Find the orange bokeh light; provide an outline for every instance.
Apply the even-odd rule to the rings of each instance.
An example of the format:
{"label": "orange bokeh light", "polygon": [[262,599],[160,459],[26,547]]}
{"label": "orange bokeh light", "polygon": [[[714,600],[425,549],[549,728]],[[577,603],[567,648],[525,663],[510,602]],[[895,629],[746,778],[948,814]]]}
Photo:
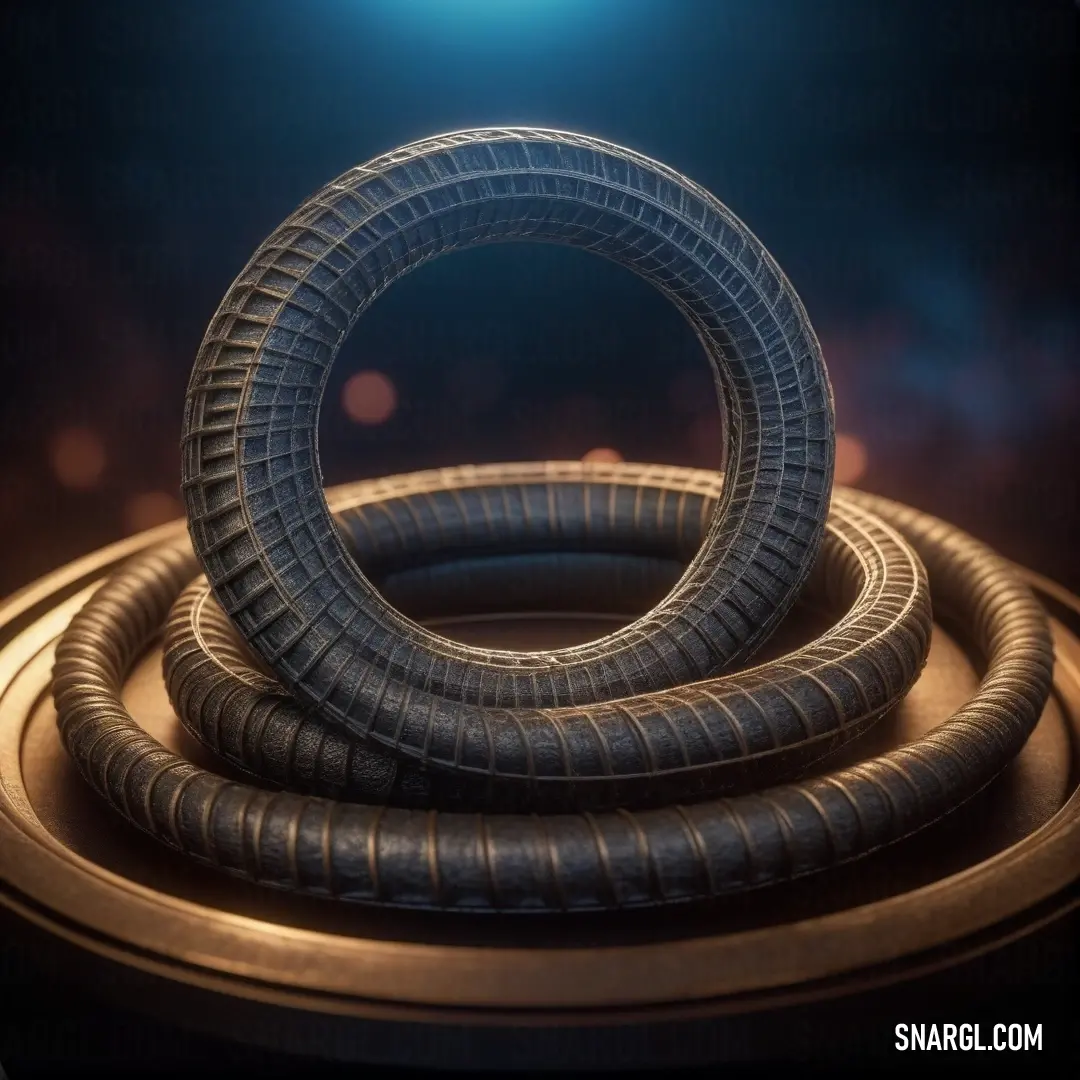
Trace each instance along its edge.
{"label": "orange bokeh light", "polygon": [[850,485],[856,483],[866,472],[869,461],[868,451],[864,443],[854,435],[840,433],[836,434],[835,452],[835,483]]}
{"label": "orange bokeh light", "polygon": [[73,427],[60,431],[50,443],[49,454],[51,464],[58,481],[65,487],[82,490],[92,489],[98,484],[105,470],[107,458],[103,442],[95,431],[83,427]]}
{"label": "orange bokeh light", "polygon": [[134,533],[150,529],[183,516],[184,509],[179,499],[170,493],[157,491],[138,494],[128,499],[124,507],[124,522],[128,531]]}
{"label": "orange bokeh light", "polygon": [[584,462],[595,463],[607,463],[612,464],[621,462],[625,459],[617,449],[603,447],[591,449],[580,459]]}
{"label": "orange bokeh light", "polygon": [[387,421],[395,412],[398,402],[397,392],[393,383],[386,375],[378,371],[368,370],[353,375],[345,383],[342,394],[342,405],[347,416],[354,422],[365,425],[378,425]]}

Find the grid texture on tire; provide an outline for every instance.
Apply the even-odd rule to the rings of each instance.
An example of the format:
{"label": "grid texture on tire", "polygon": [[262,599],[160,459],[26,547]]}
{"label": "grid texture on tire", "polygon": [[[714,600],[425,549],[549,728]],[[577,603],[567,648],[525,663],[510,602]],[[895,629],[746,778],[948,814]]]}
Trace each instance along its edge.
{"label": "grid texture on tire", "polygon": [[[629,699],[545,710],[486,708],[414,693],[383,692],[371,731],[396,731],[395,741],[357,739],[314,718],[250,666],[227,618],[199,582],[186,592],[170,617],[164,648],[165,677],[172,702],[190,731],[235,764],[287,786],[400,800],[387,783],[386,753],[402,761],[400,799],[414,802],[421,777],[434,778],[438,806],[451,802],[535,810],[649,805],[745,790],[797,774],[859,733],[897,702],[917,678],[928,652],[932,621],[925,573],[910,547],[881,522],[840,494],[835,494],[828,532],[812,581],[815,592],[837,617],[827,632],[798,650],[747,671]],[[564,550],[618,551],[623,543],[645,554],[684,559],[698,547],[721,490],[719,474],[686,469],[558,463],[556,480],[536,481],[536,466],[505,465],[424,473],[355,487],[338,519],[350,549],[376,580],[408,559],[454,550],[484,552],[533,551],[558,541]],[[439,527],[432,509],[444,503],[457,507],[452,519]],[[487,509],[506,500],[515,516],[499,519]],[[385,753],[370,755],[375,741]]]}
{"label": "grid texture on tire", "polygon": [[[610,699],[677,686],[743,661],[763,642],[796,597],[818,550],[828,510],[835,447],[831,392],[816,339],[798,297],[770,256],[741,222],[707,192],[660,164],[592,138],[533,130],[502,129],[460,133],[419,142],[350,171],[311,197],[261,246],[226,295],[199,352],[184,411],[183,475],[191,538],[216,595],[247,641],[296,697],[356,731],[367,731],[364,700],[387,686],[418,688],[479,705],[549,707]],[[322,490],[316,435],[319,406],[329,366],[354,320],[396,277],[436,256],[464,246],[519,238],[575,245],[618,261],[658,286],[691,320],[713,365],[727,416],[728,481],[702,548],[672,592],[651,613],[597,643],[535,654],[483,650],[450,642],[394,612],[357,570],[331,519]]]}

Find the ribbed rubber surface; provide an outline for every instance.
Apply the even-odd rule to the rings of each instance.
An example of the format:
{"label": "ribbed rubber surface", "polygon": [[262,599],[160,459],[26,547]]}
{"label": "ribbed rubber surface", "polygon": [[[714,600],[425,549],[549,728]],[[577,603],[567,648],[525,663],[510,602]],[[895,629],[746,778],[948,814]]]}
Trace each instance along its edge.
{"label": "ribbed rubber surface", "polygon": [[[896,703],[916,679],[927,656],[932,622],[927,584],[916,555],[893,531],[840,495],[834,495],[832,517],[816,570],[815,591],[837,616],[828,633],[792,654],[742,673],[620,701],[559,709],[485,709],[415,691],[407,700],[427,726],[411,730],[394,700],[383,695],[387,727],[401,734],[385,751],[410,763],[387,792],[387,754],[373,755],[358,740],[312,717],[252,667],[227,617],[208,596],[204,580],[187,589],[169,618],[164,645],[165,676],[173,706],[194,735],[233,763],[286,786],[359,799],[414,804],[421,783],[435,783],[435,805],[460,804],[542,810],[645,805],[743,790],[794,776],[856,735]],[[645,556],[684,559],[697,548],[720,492],[719,474],[670,467],[659,480],[652,466],[607,466],[608,482],[586,479],[599,469],[568,464],[566,480],[524,484],[520,465],[418,474],[411,479],[412,494],[387,501],[372,497],[369,484],[355,487],[355,506],[338,515],[347,543],[376,582],[387,574],[391,587],[422,571],[402,569],[424,555],[485,552],[488,587],[505,598],[523,599],[513,564],[500,568],[492,556],[559,545],[582,554],[631,548]],[[459,513],[437,531],[427,524],[423,507],[452,497]],[[460,559],[452,565],[458,598],[470,589],[483,602],[477,568],[463,580]],[[509,502],[513,513],[495,523],[488,505]],[[450,771],[458,782],[441,784],[438,773]]]}
{"label": "ribbed rubber surface", "polygon": [[755,794],[638,812],[544,815],[438,813],[355,804],[260,789],[222,779],[175,756],[140,729],[119,700],[124,675],[158,628],[192,572],[192,554],[180,545],[140,556],[110,579],[74,621],[58,647],[53,687],[62,738],[86,779],[133,823],[198,860],[272,887],[367,903],[452,910],[527,912],[602,909],[680,903],[785,880],[859,857],[933,822],[984,787],[1019,751],[1040,715],[1050,691],[1053,657],[1046,615],[1006,561],[948,524],[880,499],[852,494],[852,501],[885,519],[909,538],[926,565],[936,601],[962,620],[988,665],[976,694],[952,717],[920,740],[856,766]]}
{"label": "ribbed rubber surface", "polygon": [[[192,542],[217,596],[246,639],[296,698],[363,735],[374,698],[422,687],[472,704],[551,707],[604,701],[693,682],[746,659],[767,637],[797,596],[817,553],[828,511],[834,452],[833,400],[816,338],[796,293],[759,241],[712,195],[659,163],[595,139],[529,129],[462,132],[416,143],[353,169],[315,194],[266,240],[227,293],[204,338],[189,387],[184,423],[183,474]],[[674,302],[694,326],[713,365],[727,417],[727,485],[703,545],[678,585],[655,610],[599,642],[537,654],[486,650],[451,642],[399,615],[357,570],[332,522],[322,490],[316,435],[319,406],[329,368],[354,319],[397,277],[437,255],[481,243],[526,239],[574,245],[615,260],[650,281]],[[454,505],[436,500],[429,510],[438,520],[453,516]]]}

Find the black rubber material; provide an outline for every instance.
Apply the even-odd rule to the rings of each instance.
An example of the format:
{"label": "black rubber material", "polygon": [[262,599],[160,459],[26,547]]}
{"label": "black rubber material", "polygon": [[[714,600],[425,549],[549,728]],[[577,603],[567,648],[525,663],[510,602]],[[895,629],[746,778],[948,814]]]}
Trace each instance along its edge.
{"label": "black rubber material", "polygon": [[[519,756],[495,771],[487,760],[469,768],[461,732],[482,728],[481,746],[496,746],[507,713],[442,700],[428,715],[447,729],[424,735],[427,746],[454,745],[464,761],[441,761],[432,753],[394,775],[385,754],[310,715],[269,679],[253,670],[230,623],[199,582],[185,591],[169,619],[164,644],[165,679],[174,708],[190,731],[231,763],[284,786],[339,797],[415,805],[418,791],[435,784],[435,804],[540,810],[636,807],[744,791],[796,776],[867,728],[905,694],[926,661],[932,621],[926,580],[917,558],[896,534],[847,502],[842,492],[834,497],[834,511],[813,581],[818,599],[836,616],[827,633],[794,653],[746,672],[613,703],[558,710],[515,710],[509,715],[521,738]],[[588,481],[593,468],[577,465],[578,479],[519,485],[519,465],[414,475],[415,494],[392,501],[374,499],[363,483],[341,497],[356,502],[337,516],[350,549],[375,582],[415,597],[437,575],[464,613],[499,597],[516,605],[535,602],[539,584],[521,576],[530,569],[492,558],[562,544],[572,551],[545,552],[575,571],[563,587],[577,590],[584,566],[565,562],[571,554],[603,556],[591,565],[594,589],[627,565],[611,554],[622,546],[669,565],[696,549],[720,491],[719,474],[666,468],[662,483],[649,466],[621,465],[607,469],[608,482]],[[413,503],[450,501],[459,507],[453,523],[416,534],[386,521],[422,521]],[[523,497],[536,506],[493,529],[487,504]],[[562,749],[558,772],[538,775],[534,764],[553,743]],[[574,604],[546,578],[544,603],[565,607]],[[627,590],[620,581],[620,603],[649,601]],[[410,764],[417,758],[405,748],[394,755]],[[424,567],[416,562],[439,554],[443,561]],[[627,507],[639,510],[629,530]],[[470,562],[463,556],[470,551],[486,553]],[[641,582],[655,590],[655,575]]]}
{"label": "black rubber material", "polygon": [[262,789],[222,779],[181,759],[149,737],[127,713],[120,696],[125,673],[155,634],[192,571],[191,555],[183,544],[141,555],[111,578],[72,623],[59,644],[53,686],[62,738],[85,779],[134,824],[195,859],[268,886],[364,903],[447,910],[527,912],[608,909],[688,902],[798,877],[866,854],[932,823],[980,790],[1017,754],[1039,717],[1051,687],[1053,654],[1045,612],[1008,564],[983,545],[943,522],[881,499],[850,493],[853,502],[891,523],[912,543],[927,566],[936,601],[961,620],[988,667],[970,701],[932,732],[900,749],[833,773],[749,795],[636,812],[542,815],[445,813],[361,805]]}
{"label": "black rubber material", "polygon": [[[712,195],[670,169],[631,151],[584,136],[523,128],[461,132],[412,144],[351,170],[315,194],[261,245],[228,292],[206,333],[189,386],[184,425],[183,478],[192,542],[216,595],[250,645],[299,701],[359,734],[393,743],[398,716],[367,730],[376,699],[387,693],[401,705],[406,729],[423,723],[423,706],[409,703],[409,691],[422,687],[473,705],[540,707],[593,703],[679,686],[743,662],[762,644],[794,601],[813,564],[827,518],[834,460],[833,402],[819,346],[795,290],[756,238]],[[354,320],[394,279],[437,255],[483,243],[527,239],[575,245],[617,261],[650,281],[676,304],[695,328],[712,364],[727,420],[727,484],[701,548],[672,592],[652,611],[597,643],[539,653],[504,652],[457,644],[405,618],[386,603],[351,560],[326,506],[317,454],[317,419],[327,373]]]}
{"label": "black rubber material", "polygon": [[[301,709],[270,674],[261,668],[210,593],[205,578],[200,575],[179,597],[166,622],[165,675],[173,708],[190,734],[233,767],[264,784],[337,799],[419,808],[474,809],[533,809],[530,790],[515,785],[498,793],[450,773],[426,770],[395,759]],[[443,561],[370,578],[394,606],[416,618],[492,617],[507,611],[534,614],[583,611],[605,616],[635,615],[660,600],[683,573],[685,562],[640,556],[587,552],[546,552],[534,554],[487,555]]]}

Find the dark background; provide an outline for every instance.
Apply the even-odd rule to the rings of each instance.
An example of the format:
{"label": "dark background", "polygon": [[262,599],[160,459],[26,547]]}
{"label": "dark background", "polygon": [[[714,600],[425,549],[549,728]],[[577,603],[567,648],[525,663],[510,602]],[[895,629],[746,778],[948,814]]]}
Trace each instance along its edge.
{"label": "dark background", "polygon": [[[1077,7],[1063,2],[884,3],[813,0],[263,0],[259,2],[27,4],[4,14],[1,199],[4,394],[0,398],[0,595],[78,554],[178,514],[178,442],[184,386],[201,336],[223,293],[257,244],[308,194],[351,166],[403,143],[445,130],[516,123],[583,131],[644,151],[706,185],[756,231],[799,289],[821,339],[837,395],[840,477],[952,519],[1027,564],[1080,589],[1072,545],[1078,519],[1077,192],[1073,154]],[[432,465],[583,454],[604,447],[631,459],[717,465],[720,417],[702,354],[675,310],[631,274],[580,252],[519,245],[456,254],[400,282],[362,319],[339,360],[323,411],[321,439],[327,483]]]}

